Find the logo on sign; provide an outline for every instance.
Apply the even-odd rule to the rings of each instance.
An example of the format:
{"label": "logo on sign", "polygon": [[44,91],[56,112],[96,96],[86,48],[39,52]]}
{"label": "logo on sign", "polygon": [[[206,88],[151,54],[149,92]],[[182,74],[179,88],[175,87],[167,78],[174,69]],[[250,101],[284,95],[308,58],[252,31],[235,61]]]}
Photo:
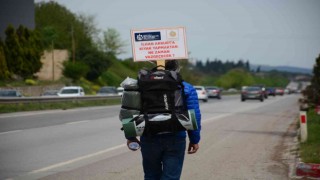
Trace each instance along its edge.
{"label": "logo on sign", "polygon": [[135,33],[135,41],[150,41],[161,40],[161,36],[160,32],[147,32],[145,33]]}
{"label": "logo on sign", "polygon": [[172,30],[167,30],[166,34],[167,32],[167,38],[173,40],[178,40],[179,38],[179,33],[178,29],[170,29]]}

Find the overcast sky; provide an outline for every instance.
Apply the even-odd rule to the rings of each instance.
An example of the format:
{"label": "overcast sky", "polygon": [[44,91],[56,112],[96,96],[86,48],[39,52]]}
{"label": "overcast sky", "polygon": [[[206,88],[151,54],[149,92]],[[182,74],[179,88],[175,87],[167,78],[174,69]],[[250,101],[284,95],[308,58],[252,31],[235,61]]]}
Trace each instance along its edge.
{"label": "overcast sky", "polygon": [[320,0],[163,0],[159,1],[151,0],[78,0],[55,0],[60,4],[77,14],[82,13],[95,16],[95,22],[98,28],[104,30],[108,28],[115,28],[121,35],[122,40],[128,43],[127,53],[118,57],[123,58],[132,57],[130,33],[131,29],[170,27],[182,26],[186,27],[187,43],[191,58],[206,61],[208,58],[212,60],[216,58],[224,61],[229,60],[237,61],[240,59],[249,60],[251,64],[276,66],[280,65],[293,66],[312,69],[316,58],[320,53]]}

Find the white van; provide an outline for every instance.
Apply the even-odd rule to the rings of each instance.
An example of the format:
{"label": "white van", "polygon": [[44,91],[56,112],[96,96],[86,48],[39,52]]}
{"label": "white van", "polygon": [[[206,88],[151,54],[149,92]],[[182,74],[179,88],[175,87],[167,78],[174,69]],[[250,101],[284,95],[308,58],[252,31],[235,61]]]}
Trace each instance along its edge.
{"label": "white van", "polygon": [[204,86],[194,86],[194,87],[196,90],[198,98],[198,100],[202,100],[203,102],[207,102],[208,100],[208,95],[206,90]]}
{"label": "white van", "polygon": [[85,93],[82,87],[78,86],[68,86],[61,88],[59,92],[58,91],[58,96],[61,97],[69,97],[84,96],[85,94]]}

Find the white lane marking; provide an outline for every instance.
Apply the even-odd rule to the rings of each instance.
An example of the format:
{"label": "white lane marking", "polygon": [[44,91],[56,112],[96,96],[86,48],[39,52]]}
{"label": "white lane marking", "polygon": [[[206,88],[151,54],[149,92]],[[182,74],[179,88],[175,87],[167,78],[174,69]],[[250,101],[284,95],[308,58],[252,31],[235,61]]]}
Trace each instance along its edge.
{"label": "white lane marking", "polygon": [[19,132],[23,130],[12,130],[14,131],[1,132],[0,135],[9,134]]}
{"label": "white lane marking", "polygon": [[56,168],[67,165],[83,160],[90,158],[115,150],[128,146],[126,144],[122,144],[117,146],[115,146],[101,151],[95,152],[97,153],[90,154],[83,156],[70,160],[56,164],[46,167],[36,170],[33,171],[28,173],[29,174],[33,174],[42,172],[54,169],[55,168]]}
{"label": "white lane marking", "polygon": [[79,121],[66,123],[64,124],[68,125],[76,124],[83,123],[91,122],[88,120],[82,120],[84,121]]}

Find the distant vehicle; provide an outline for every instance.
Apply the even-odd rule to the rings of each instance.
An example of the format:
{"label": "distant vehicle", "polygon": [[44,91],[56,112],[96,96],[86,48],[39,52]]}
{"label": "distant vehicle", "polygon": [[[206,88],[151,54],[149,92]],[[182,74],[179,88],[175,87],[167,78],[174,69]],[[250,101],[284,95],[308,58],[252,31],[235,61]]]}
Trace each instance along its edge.
{"label": "distant vehicle", "polygon": [[122,87],[118,87],[117,90],[118,95],[122,96],[123,94],[124,88]]}
{"label": "distant vehicle", "polygon": [[276,95],[275,92],[275,88],[273,87],[268,87],[267,86],[266,91],[269,97],[270,96],[275,96]]}
{"label": "distant vehicle", "polygon": [[219,87],[213,86],[206,86],[205,88],[207,92],[209,98],[214,98],[221,99],[221,89]]}
{"label": "distant vehicle", "polygon": [[284,88],[284,94],[291,94],[291,93],[290,89],[286,88],[285,90]]}
{"label": "distant vehicle", "polygon": [[259,87],[261,88],[263,93],[264,99],[267,99],[268,97],[268,93],[267,93],[265,85],[261,84],[256,84],[258,85],[254,85],[252,86]]}
{"label": "distant vehicle", "polygon": [[42,94],[41,96],[58,96],[59,90],[47,90],[43,93]]}
{"label": "distant vehicle", "polygon": [[22,97],[22,93],[21,95],[20,91],[12,89],[4,89],[0,90],[0,97]]}
{"label": "distant vehicle", "polygon": [[241,89],[242,91],[246,89],[248,86],[242,86]]}
{"label": "distant vehicle", "polygon": [[284,89],[279,87],[278,86],[275,90],[275,94],[278,95],[279,95],[283,96],[284,94]]}
{"label": "distant vehicle", "polygon": [[243,89],[242,88],[241,97],[241,101],[246,101],[248,99],[257,99],[261,101],[262,103],[264,100],[264,93],[261,87],[252,86],[248,86],[250,87],[247,87]]}
{"label": "distant vehicle", "polygon": [[78,86],[66,86],[62,88],[61,88],[59,92],[58,91],[58,96],[61,97],[71,97],[84,96],[85,94],[85,93],[82,87]]}
{"label": "distant vehicle", "polygon": [[232,93],[237,93],[238,91],[238,90],[234,88],[231,88],[227,90],[227,92]]}
{"label": "distant vehicle", "polygon": [[105,87],[101,87],[99,91],[98,90],[97,95],[104,96],[116,96],[118,95],[117,88],[113,86],[103,86]]}
{"label": "distant vehicle", "polygon": [[198,100],[202,100],[203,102],[207,102],[208,100],[208,95],[206,90],[204,86],[194,86],[194,87],[196,90],[198,96]]}

